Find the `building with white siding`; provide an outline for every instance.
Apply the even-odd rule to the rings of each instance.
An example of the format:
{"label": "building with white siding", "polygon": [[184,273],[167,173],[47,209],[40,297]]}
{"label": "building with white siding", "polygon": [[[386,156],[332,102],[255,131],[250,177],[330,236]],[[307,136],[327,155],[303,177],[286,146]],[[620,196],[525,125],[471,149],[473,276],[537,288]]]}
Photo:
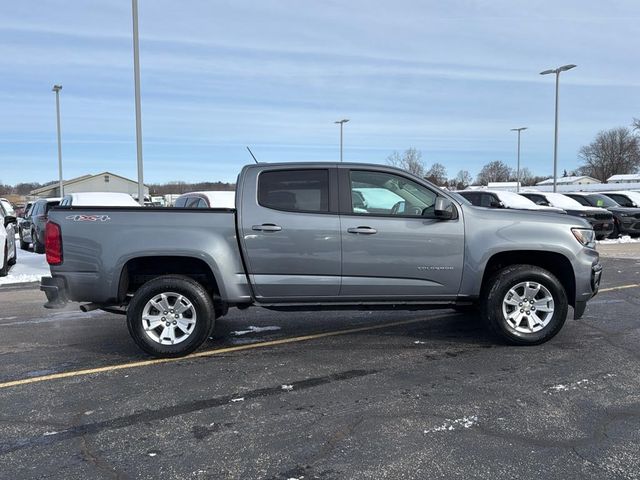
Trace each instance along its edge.
{"label": "building with white siding", "polygon": [[[138,190],[138,182],[107,171],[94,175],[86,175],[67,180],[63,182],[64,188],[64,194],[87,192],[114,192],[125,193],[137,196]],[[56,197],[60,197],[59,186],[59,182],[54,182],[56,183],[36,189],[29,193],[33,196],[44,198]],[[145,195],[149,195],[149,189],[145,185]]]}

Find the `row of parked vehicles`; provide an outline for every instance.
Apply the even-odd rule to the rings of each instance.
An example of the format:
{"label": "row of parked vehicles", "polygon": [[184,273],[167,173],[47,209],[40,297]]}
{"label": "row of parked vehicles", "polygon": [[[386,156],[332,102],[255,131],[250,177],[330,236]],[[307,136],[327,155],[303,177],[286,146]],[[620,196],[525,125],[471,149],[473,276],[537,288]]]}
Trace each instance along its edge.
{"label": "row of parked vehicles", "polygon": [[482,190],[465,190],[456,192],[474,205],[491,208],[502,208],[526,210],[542,210],[582,217],[591,224],[599,240],[609,237],[616,238],[622,235],[640,235],[640,193],[631,191],[591,192],[574,192],[562,194],[535,190],[526,190],[518,193],[496,190],[480,189]]}

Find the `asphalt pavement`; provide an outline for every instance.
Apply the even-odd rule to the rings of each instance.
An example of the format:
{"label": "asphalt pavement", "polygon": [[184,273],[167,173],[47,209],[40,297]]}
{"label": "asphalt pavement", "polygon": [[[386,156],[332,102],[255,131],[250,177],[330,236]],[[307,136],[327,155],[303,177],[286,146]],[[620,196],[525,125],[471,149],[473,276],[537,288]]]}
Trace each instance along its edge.
{"label": "asphalt pavement", "polygon": [[123,317],[98,311],[85,314],[71,306],[62,311],[43,310],[44,295],[34,287],[0,287],[0,479],[166,478],[303,479],[547,478],[639,479],[640,469],[640,245],[624,246],[630,254],[604,258],[603,291],[590,302],[582,321],[569,320],[555,339],[537,347],[507,347],[488,334],[476,314],[461,314],[448,310],[429,311],[277,313],[259,309],[234,311],[218,321],[216,335],[193,357],[172,361],[154,361],[140,352],[130,339]]}

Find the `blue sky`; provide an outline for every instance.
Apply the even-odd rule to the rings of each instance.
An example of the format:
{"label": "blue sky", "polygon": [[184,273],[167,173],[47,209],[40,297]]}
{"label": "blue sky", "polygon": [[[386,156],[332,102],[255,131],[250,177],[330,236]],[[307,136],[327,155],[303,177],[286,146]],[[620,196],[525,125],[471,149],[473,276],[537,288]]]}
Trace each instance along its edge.
{"label": "blue sky", "polygon": [[[637,0],[515,1],[403,1],[292,1],[139,0],[145,182],[217,180],[233,181],[242,165],[251,162],[244,145],[250,145],[261,162],[338,160],[338,119],[346,117],[344,160],[380,163],[393,151],[414,147],[422,151],[425,162],[443,162],[452,178],[461,168],[475,175],[484,164],[495,159],[515,164],[515,127],[529,126],[522,138],[522,164],[541,176],[552,172],[554,83],[552,76],[540,77],[539,71],[572,62],[579,66],[561,77],[559,169],[577,167],[577,151],[600,130],[630,124],[633,116],[640,117],[640,4]],[[54,83],[61,83],[64,178],[106,170],[136,178],[130,0],[82,1],[27,0],[5,3],[0,20],[0,180],[6,183],[57,179]]]}

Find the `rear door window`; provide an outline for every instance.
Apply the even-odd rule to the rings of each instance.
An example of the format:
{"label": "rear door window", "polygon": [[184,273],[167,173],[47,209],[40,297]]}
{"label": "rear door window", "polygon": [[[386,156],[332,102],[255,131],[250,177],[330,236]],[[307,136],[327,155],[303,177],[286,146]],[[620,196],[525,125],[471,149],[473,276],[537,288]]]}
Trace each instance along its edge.
{"label": "rear door window", "polygon": [[175,205],[176,208],[184,208],[188,197],[181,197],[176,200]]}
{"label": "rear door window", "polygon": [[261,206],[277,210],[316,213],[329,213],[329,172],[325,169],[305,169],[303,170],[289,170],[267,171],[261,173],[258,182],[258,201]]}

